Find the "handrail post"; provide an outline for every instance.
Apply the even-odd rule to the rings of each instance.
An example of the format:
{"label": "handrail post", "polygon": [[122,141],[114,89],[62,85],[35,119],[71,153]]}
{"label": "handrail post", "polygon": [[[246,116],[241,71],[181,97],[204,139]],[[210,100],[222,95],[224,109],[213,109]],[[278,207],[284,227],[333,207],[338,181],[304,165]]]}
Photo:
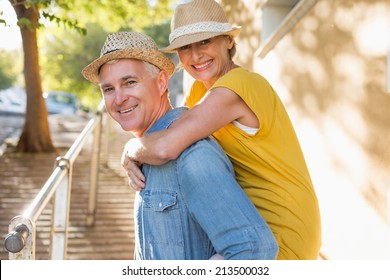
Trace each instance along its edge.
{"label": "handrail post", "polygon": [[9,253],[9,260],[35,260],[35,240],[36,238],[35,223],[28,218],[21,216],[16,216],[10,221],[9,228],[9,233],[6,237],[4,243],[5,247]]}
{"label": "handrail post", "polygon": [[101,146],[100,160],[99,158],[100,163],[104,165],[104,166],[108,166],[109,154],[109,148],[111,132],[111,118],[106,114],[102,114],[102,129],[104,126],[104,131],[100,132],[102,136],[100,148]]}
{"label": "handrail post", "polygon": [[71,189],[72,167],[70,162],[68,158],[62,157],[57,157],[56,162],[56,167],[60,167],[62,170],[67,168],[67,174],[64,178],[60,183],[55,193],[53,207],[51,234],[50,253],[50,259],[55,260],[65,260],[67,253],[68,227],[69,217],[70,201]]}
{"label": "handrail post", "polygon": [[100,119],[99,123],[94,131],[93,138],[93,142],[91,154],[91,165],[90,180],[90,184],[88,202],[88,209],[86,221],[87,226],[91,226],[94,224],[95,220],[96,205],[97,197],[98,175],[99,161],[99,157],[101,145],[101,134],[103,117],[101,112],[99,112]]}

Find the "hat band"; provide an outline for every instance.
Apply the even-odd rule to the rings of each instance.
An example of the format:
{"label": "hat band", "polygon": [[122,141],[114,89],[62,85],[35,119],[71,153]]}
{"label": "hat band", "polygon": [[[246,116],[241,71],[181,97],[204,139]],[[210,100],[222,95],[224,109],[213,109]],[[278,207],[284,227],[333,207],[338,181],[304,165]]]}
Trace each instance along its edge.
{"label": "hat band", "polygon": [[103,56],[113,52],[116,51],[121,50],[119,49],[111,49],[113,50],[109,50],[103,53],[101,56]]}
{"label": "hat band", "polygon": [[169,35],[169,40],[171,44],[175,39],[184,35],[188,35],[197,33],[210,32],[222,33],[227,32],[232,30],[232,27],[230,23],[212,22],[200,22],[198,23],[182,26],[176,29]]}

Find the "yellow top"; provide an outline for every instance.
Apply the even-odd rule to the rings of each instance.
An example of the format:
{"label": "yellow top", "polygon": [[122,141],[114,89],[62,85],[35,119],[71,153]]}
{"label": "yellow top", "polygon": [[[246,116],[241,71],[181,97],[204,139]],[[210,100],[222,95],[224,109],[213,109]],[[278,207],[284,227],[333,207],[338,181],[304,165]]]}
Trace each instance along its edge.
{"label": "yellow top", "polygon": [[[317,199],[307,167],[299,142],[289,117],[280,99],[266,79],[258,74],[247,71],[241,68],[235,68],[219,79],[211,88],[224,87],[233,91],[242,98],[258,118],[260,125],[259,131],[254,135],[249,135],[231,123],[217,131],[213,135],[228,155],[234,166],[238,182],[247,194],[271,228],[278,242],[279,248],[278,259],[317,259],[321,244],[321,228],[319,208]],[[195,81],[185,103],[191,108],[204,96],[207,90],[201,82]]]}

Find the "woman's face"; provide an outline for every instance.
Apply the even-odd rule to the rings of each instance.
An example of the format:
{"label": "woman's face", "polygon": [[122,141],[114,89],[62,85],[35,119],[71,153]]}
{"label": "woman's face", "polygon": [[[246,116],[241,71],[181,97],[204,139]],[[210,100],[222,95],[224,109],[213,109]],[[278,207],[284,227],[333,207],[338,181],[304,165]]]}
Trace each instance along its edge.
{"label": "woman's face", "polygon": [[208,39],[181,47],[177,49],[177,52],[181,63],[186,71],[195,79],[204,83],[207,88],[210,88],[215,82],[217,80],[231,69],[233,64],[228,51],[233,47],[234,41],[230,36],[224,35],[219,36]]}

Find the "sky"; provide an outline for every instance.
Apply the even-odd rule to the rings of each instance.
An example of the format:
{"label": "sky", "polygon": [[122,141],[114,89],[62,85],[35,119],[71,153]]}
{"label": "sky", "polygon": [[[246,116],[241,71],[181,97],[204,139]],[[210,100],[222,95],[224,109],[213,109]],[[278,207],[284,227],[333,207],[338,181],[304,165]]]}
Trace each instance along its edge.
{"label": "sky", "polygon": [[8,0],[0,0],[0,11],[3,11],[3,17],[8,25],[4,27],[4,24],[0,24],[0,48],[8,50],[21,48],[21,38],[20,31],[16,23],[16,15],[11,5]]}

